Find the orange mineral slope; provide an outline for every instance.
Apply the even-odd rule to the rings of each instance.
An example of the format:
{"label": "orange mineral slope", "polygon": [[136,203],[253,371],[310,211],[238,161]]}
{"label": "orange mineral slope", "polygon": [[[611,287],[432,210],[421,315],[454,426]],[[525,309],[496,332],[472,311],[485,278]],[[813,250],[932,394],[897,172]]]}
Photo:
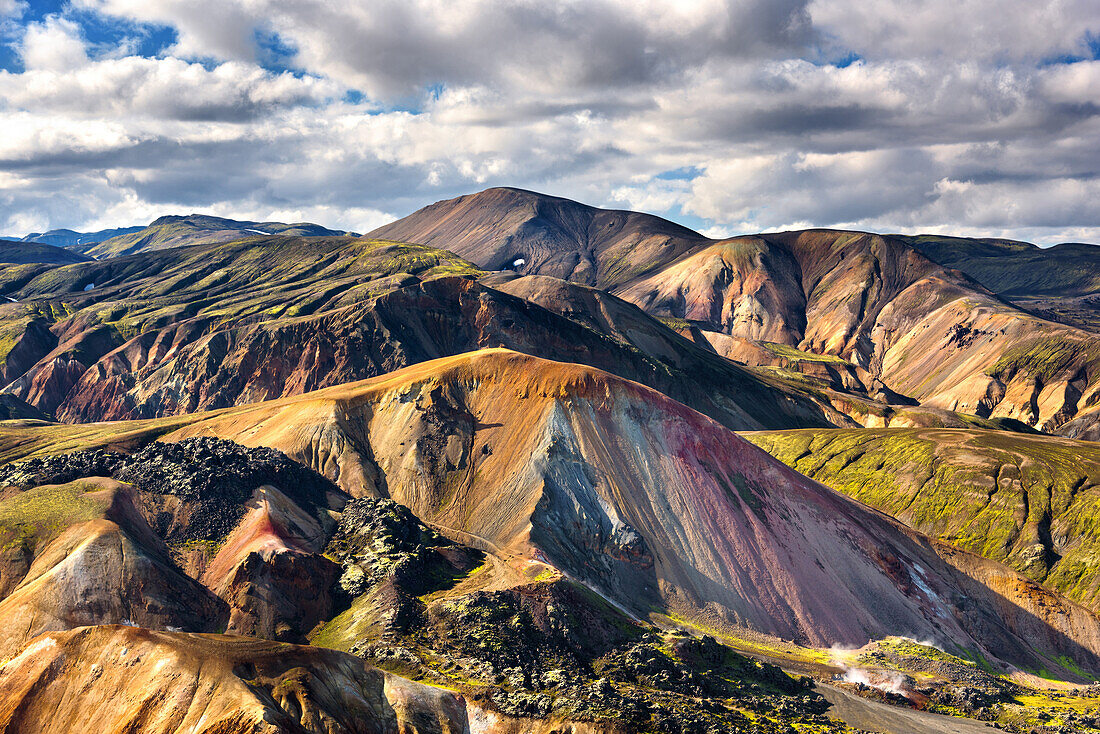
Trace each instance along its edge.
{"label": "orange mineral slope", "polygon": [[372,379],[287,399],[194,416],[194,422],[161,440],[214,434],[248,445],[270,445],[332,477],[353,495],[385,494],[408,506],[419,516],[461,539],[503,556],[545,561],[641,614],[662,610],[708,626],[751,629],[812,645],[855,644],[892,634],[935,640],[1034,669],[1058,664],[1051,659],[1067,655],[1086,670],[1100,671],[1100,620],[1087,610],[1031,582],[1000,564],[952,550],[787,468],[715,422],[650,389],[591,368],[548,361],[497,349],[444,358]]}

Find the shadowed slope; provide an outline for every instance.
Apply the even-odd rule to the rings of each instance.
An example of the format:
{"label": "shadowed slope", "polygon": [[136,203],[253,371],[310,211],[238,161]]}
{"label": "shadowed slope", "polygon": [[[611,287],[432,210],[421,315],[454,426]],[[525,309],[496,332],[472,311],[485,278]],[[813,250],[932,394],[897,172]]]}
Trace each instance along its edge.
{"label": "shadowed slope", "polygon": [[67,264],[91,261],[89,257],[51,245],[33,242],[0,242],[0,263],[15,264]]}
{"label": "shadowed slope", "polygon": [[1006,240],[960,238],[931,235],[904,238],[917,249],[936,262],[962,271],[981,284],[1018,306],[1045,318],[1095,332],[1100,331],[1100,247],[1091,244],[1067,243],[1041,248],[1029,243]]}

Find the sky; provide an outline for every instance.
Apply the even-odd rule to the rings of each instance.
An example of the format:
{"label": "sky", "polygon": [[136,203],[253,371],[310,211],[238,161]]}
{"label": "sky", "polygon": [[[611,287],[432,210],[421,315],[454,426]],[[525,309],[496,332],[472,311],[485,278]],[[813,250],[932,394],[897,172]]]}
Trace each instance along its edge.
{"label": "sky", "polygon": [[594,204],[657,213],[714,236],[815,226],[1016,238],[1044,244],[1100,240],[1100,1],[1078,0],[432,0],[0,0],[0,233],[15,235],[63,227],[87,231],[149,222],[161,214],[199,212],[252,220],[307,221],[364,232],[429,203],[494,186],[518,186]]}

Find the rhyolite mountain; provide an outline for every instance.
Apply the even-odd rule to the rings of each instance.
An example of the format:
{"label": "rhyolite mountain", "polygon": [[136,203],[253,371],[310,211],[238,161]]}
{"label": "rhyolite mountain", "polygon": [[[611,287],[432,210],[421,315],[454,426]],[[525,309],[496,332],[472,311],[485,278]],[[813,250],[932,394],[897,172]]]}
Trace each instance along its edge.
{"label": "rhyolite mountain", "polygon": [[[545,563],[485,553],[439,534],[392,500],[350,499],[335,484],[275,451],[208,437],[149,443],[158,431],[137,424],[146,446],[131,454],[90,449],[5,465],[1,470],[0,529],[7,553],[0,557],[0,605],[9,621],[0,639],[0,732],[55,731],[47,722],[66,720],[66,731],[326,732],[390,732],[402,725],[423,732],[513,732],[592,731],[781,731],[794,722],[824,733],[843,730],[823,715],[827,702],[774,667],[757,664],[718,644],[638,620]],[[372,662],[447,688],[417,684],[372,667]],[[110,693],[87,694],[98,677],[111,683]],[[128,432],[126,425],[100,424],[100,430]],[[309,633],[316,647],[293,646]]]}
{"label": "rhyolite mountain", "polygon": [[[145,597],[129,605],[151,632],[102,627],[65,633],[85,621],[61,614],[12,631],[29,647],[0,670],[0,701],[14,708],[60,706],[87,685],[89,656],[113,679],[127,639],[153,653],[181,659],[133,691],[149,703],[125,711],[89,701],[91,712],[161,732],[151,721],[182,721],[192,699],[161,695],[166,680],[211,675],[208,687],[248,685],[276,716],[321,709],[336,721],[347,704],[319,693],[347,688],[322,667],[340,660],[369,679],[372,664],[459,691],[447,716],[489,719],[486,731],[546,731],[569,724],[577,731],[780,731],[793,721],[815,731],[835,731],[820,700],[777,670],[756,666],[715,642],[677,635],[671,628],[709,629],[731,641],[771,640],[762,649],[780,650],[784,639],[824,650],[902,634],[956,651],[1007,675],[1021,668],[1083,681],[1100,671],[1100,620],[1092,612],[994,562],[932,540],[785,467],[726,428],[649,388],[589,367],[544,360],[505,350],[486,350],[418,364],[380,377],[263,403],[142,421],[72,425],[23,423],[0,426],[7,532],[55,534],[26,545],[9,560],[13,588],[0,604],[26,615],[70,597],[72,584],[41,587],[36,578],[83,578],[100,556],[70,550],[84,533],[100,532],[104,491],[124,502],[127,531],[148,550],[121,555],[119,564],[154,556],[169,569],[158,576],[193,592]],[[239,664],[231,672],[201,663],[205,655],[244,661],[264,647],[248,638],[303,640],[355,654],[362,662],[289,646],[282,653],[302,662],[292,685],[286,667]],[[194,619],[159,600],[182,597],[191,605],[212,598],[209,613]],[[438,711],[432,688],[414,689],[407,706]],[[246,731],[257,702],[245,698],[231,732]],[[33,500],[65,514],[58,522],[26,510]],[[227,624],[234,638],[181,635]],[[59,648],[65,651],[62,673],[41,673]],[[2,694],[9,681],[23,681],[17,692]],[[116,598],[101,588],[83,598]],[[305,731],[330,731],[314,721]]]}
{"label": "rhyolite mountain", "polygon": [[589,364],[654,387],[736,429],[872,425],[969,425],[1010,427],[998,418],[991,422],[901,396],[868,371],[838,358],[827,360],[791,349],[775,364],[738,355],[751,369],[734,364],[698,333],[677,322],[662,322],[607,292],[549,277],[486,272],[448,252],[427,247],[345,237],[250,237],[231,242],[141,253],[77,266],[0,269],[0,288],[14,304],[0,305],[0,369],[5,391],[66,422],[149,417],[262,400],[379,374],[411,363],[488,346],[504,346],[550,358]]}
{"label": "rhyolite mountain", "polygon": [[713,240],[649,214],[605,210],[517,189],[493,189],[428,207],[363,238],[305,226],[174,216],[92,246],[89,261],[19,260],[0,267],[0,618],[13,621],[0,632],[0,734],[11,732],[566,732],[840,732],[852,727],[947,732],[978,726],[911,710],[899,719],[863,698],[981,719],[1013,731],[1099,731],[1100,620],[1097,616],[1094,444],[1040,433],[1088,437],[1100,430],[1097,336],[1083,317],[1091,291],[1089,250],[1036,251],[1021,243],[810,230]]}
{"label": "rhyolite mountain", "polygon": [[605,288],[614,287],[662,265],[699,246],[707,239],[694,231],[652,215],[628,211],[603,210],[566,199],[513,188],[493,188],[478,193],[438,202],[368,233],[368,237],[418,243],[448,249],[491,271],[509,269],[528,274],[541,274]]}
{"label": "rhyolite mountain", "polygon": [[[819,647],[850,645],[900,632],[1033,669],[1055,665],[1057,654],[1068,654],[1083,670],[1100,669],[1100,621],[1092,613],[999,564],[935,542],[792,471],[719,424],[653,390],[591,368],[542,360],[506,350],[488,350],[415,365],[381,377],[269,402],[154,421],[70,429],[89,446],[93,435],[109,446],[116,433],[140,433],[166,441],[215,435],[249,445],[275,447],[326,476],[352,496],[387,496],[409,507],[421,519],[454,539],[500,558],[486,572],[499,576],[494,583],[516,583],[515,558],[550,565],[642,617],[656,612],[727,630],[742,628]],[[64,431],[58,427],[22,427],[19,442],[4,458],[47,451]]]}
{"label": "rhyolite mountain", "polygon": [[[8,336],[0,365],[7,392],[68,422],[169,415],[272,398],[375,375],[424,360],[490,346],[504,346],[556,359],[587,363],[655,387],[737,429],[854,425],[825,400],[770,376],[756,374],[692,343],[631,305],[606,294],[597,297],[572,285],[545,307],[478,281],[484,272],[450,253],[432,248],[350,238],[258,237],[236,242],[157,251],[45,271],[28,280],[19,272],[5,289],[19,303],[0,304],[0,323]],[[601,325],[584,321],[599,297]]]}
{"label": "rhyolite mountain", "polygon": [[1048,319],[1096,332],[1100,329],[1100,246],[1082,243],[1065,243],[1042,248],[1030,243],[1009,240],[960,238],[944,236],[921,235],[904,238],[914,246],[936,262],[962,271],[989,289],[1017,306]]}
{"label": "rhyolite mountain", "polygon": [[[1080,419],[1066,431],[1073,436],[1092,429],[1100,417],[1089,410],[1100,398],[1100,335],[1039,317],[1015,307],[966,274],[929,259],[910,238],[833,230],[810,230],[711,240],[655,217],[594,208],[517,189],[494,189],[437,203],[372,232],[370,236],[441,245],[483,267],[551,275],[604,288],[660,318],[681,320],[717,352],[736,359],[771,343],[844,359],[893,392],[930,408],[1014,419],[1050,431]],[[1061,260],[1048,256],[1036,270],[1059,271]],[[927,252],[943,257],[943,251],[925,244]]]}

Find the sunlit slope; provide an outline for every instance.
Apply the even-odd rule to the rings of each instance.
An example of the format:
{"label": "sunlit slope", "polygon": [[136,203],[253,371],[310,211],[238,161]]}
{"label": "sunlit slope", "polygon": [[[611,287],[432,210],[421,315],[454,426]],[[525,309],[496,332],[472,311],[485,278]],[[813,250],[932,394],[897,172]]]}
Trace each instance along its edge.
{"label": "sunlit slope", "polygon": [[[334,479],[353,495],[383,493],[406,505],[425,520],[494,554],[544,559],[643,614],[660,609],[705,625],[748,628],[816,645],[853,644],[895,633],[933,639],[1034,668],[1053,665],[1051,655],[1069,654],[1089,667],[1100,645],[1100,625],[1095,616],[996,563],[939,545],[793,472],[716,423],[652,390],[590,368],[546,361],[503,350],[489,350],[425,363],[371,380],[291,398],[191,417],[162,440],[214,434],[249,445],[272,445]],[[22,451],[32,450],[36,438],[56,443],[56,427],[21,429]],[[153,423],[117,425],[120,431],[159,433],[166,427]]]}
{"label": "sunlit slope", "polygon": [[1028,436],[981,430],[895,429],[887,430],[813,430],[747,433],[745,437],[802,473],[889,514],[926,533],[973,552],[1004,562],[1025,574],[1095,609],[1100,601],[1100,444],[1045,436]]}
{"label": "sunlit slope", "polygon": [[1020,420],[1045,430],[1059,429],[1100,398],[1100,337],[1086,331],[1046,321],[1013,307],[963,274],[932,262],[901,238],[835,230],[809,230],[740,238],[711,244],[615,291],[655,315],[685,319],[704,331],[746,339],[790,345],[809,352],[840,357],[873,375],[896,393],[918,400],[926,407]]}
{"label": "sunlit slope", "polygon": [[373,231],[367,236],[430,245],[450,250],[489,270],[515,269],[526,274],[541,274],[601,287],[614,287],[653,269],[707,241],[703,235],[659,217],[637,212],[600,209],[562,198],[511,188],[493,188],[473,194],[438,202]]}
{"label": "sunlit slope", "polygon": [[119,734],[130,731],[157,734],[185,731],[200,734],[274,734],[278,732],[375,732],[415,731],[451,734],[469,730],[465,700],[457,694],[404,680],[372,668],[353,656],[333,651],[232,636],[187,634],[121,626],[100,626],[46,634],[0,668],[0,732],[7,734]]}

